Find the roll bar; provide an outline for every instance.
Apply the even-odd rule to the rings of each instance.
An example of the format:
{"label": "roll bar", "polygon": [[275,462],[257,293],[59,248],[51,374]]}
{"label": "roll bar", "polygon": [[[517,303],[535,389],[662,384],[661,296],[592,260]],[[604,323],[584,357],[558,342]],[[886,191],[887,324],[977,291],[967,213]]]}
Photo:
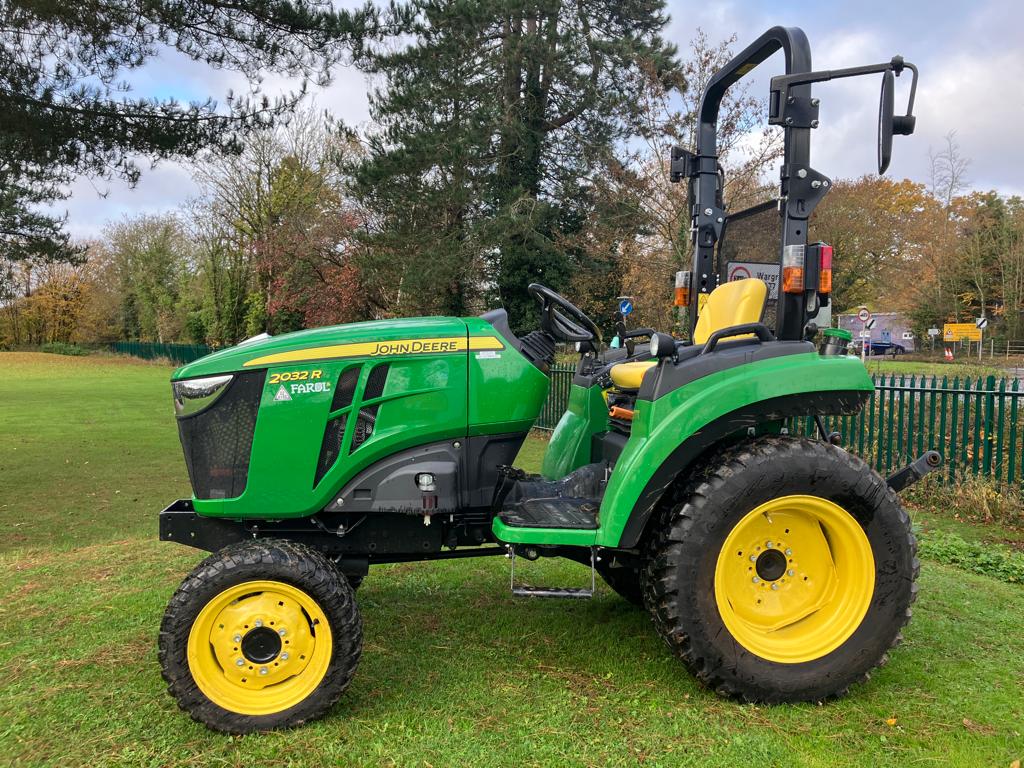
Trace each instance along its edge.
{"label": "roll bar", "polygon": [[[781,233],[780,268],[787,248],[807,249],[807,219],[833,184],[829,178],[810,167],[810,130],[818,126],[819,100],[811,97],[811,84],[839,78],[891,71],[898,75],[906,68],[914,72],[907,114],[890,118],[889,133],[909,134],[914,130],[913,105],[917,81],[917,69],[898,56],[883,64],[820,72],[812,72],[810,44],[800,28],[773,26],[718,71],[708,83],[700,103],[695,153],[678,147],[672,149],[670,175],[672,182],[690,177],[693,191],[692,230],[694,252],[689,291],[689,322],[693,330],[702,305],[701,297],[716,288],[715,248],[722,235],[725,219],[725,204],[722,200],[717,145],[719,107],[728,89],[777,51],[784,51],[785,74],[772,78],[768,124],[782,126],[784,134],[779,204]],[[800,293],[780,293],[777,311],[776,336],[780,339],[803,339],[808,316],[818,311],[818,293],[813,288]],[[883,83],[883,102],[887,95]],[[888,99],[891,106],[891,82]]]}

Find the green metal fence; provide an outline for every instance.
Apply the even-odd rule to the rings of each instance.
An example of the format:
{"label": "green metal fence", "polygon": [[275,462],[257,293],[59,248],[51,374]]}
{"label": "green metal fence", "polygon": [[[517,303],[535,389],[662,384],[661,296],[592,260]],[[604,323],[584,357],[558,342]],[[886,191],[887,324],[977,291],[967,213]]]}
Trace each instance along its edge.
{"label": "green metal fence", "polygon": [[571,383],[576,369],[575,365],[552,365],[549,376],[550,382],[550,390],[539,417],[535,423],[536,428],[549,431],[554,429],[567,407]]}
{"label": "green metal fence", "polygon": [[[872,376],[876,388],[863,410],[855,416],[825,418],[827,429],[841,432],[846,447],[864,458],[881,473],[886,474],[904,466],[926,450],[934,449],[942,453],[946,461],[942,471],[944,480],[954,484],[971,474],[991,478],[997,485],[1024,484],[1024,409],[1021,404],[1024,393],[1019,380],[993,377],[975,379],[926,376],[894,376]],[[554,366],[551,372],[551,391],[536,425],[541,429],[552,430],[566,407],[574,369],[570,366]],[[816,429],[812,418],[790,424],[790,429],[799,434],[814,434]]]}
{"label": "green metal fence", "polygon": [[[882,473],[895,471],[928,449],[940,450],[946,461],[942,475],[950,483],[959,482],[971,475],[989,478],[997,484],[1022,484],[1021,461],[1024,454],[1024,427],[1020,402],[1024,394],[1019,380],[995,377],[952,379],[945,376],[874,376],[875,390],[863,410],[857,416],[826,418],[827,427],[843,433],[845,445],[868,461]],[[810,433],[814,422],[807,420],[799,426],[801,432]]]}
{"label": "green metal fence", "polygon": [[111,352],[149,359],[166,358],[177,364],[181,365],[191,362],[212,352],[214,349],[206,345],[171,344],[163,343],[128,341],[110,342],[109,347]]}

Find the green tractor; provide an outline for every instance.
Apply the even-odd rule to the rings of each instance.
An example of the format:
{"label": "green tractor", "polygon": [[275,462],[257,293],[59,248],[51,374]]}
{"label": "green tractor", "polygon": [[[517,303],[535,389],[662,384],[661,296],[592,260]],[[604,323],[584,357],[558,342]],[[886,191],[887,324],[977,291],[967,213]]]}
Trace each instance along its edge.
{"label": "green tractor", "polygon": [[[475,318],[436,317],[361,323],[251,339],[177,369],[172,380],[178,427],[194,495],[160,513],[160,538],[213,552],[187,576],[169,603],[159,635],[159,660],[171,694],[193,718],[217,730],[241,733],[299,725],[333,706],[353,678],[363,646],[356,590],[374,564],[500,555],[509,558],[516,596],[589,598],[598,575],[625,599],[645,608],[671,651],[706,685],[727,697],[770,703],[825,700],[866,678],[899,640],[916,594],[916,543],[896,493],[942,461],[930,452],[887,480],[838,445],[842,436],[826,433],[823,416],[856,413],[873,389],[862,362],[844,354],[849,335],[828,327],[832,248],[807,242],[807,220],[831,183],[809,165],[809,138],[819,119],[810,83],[872,73],[883,76],[879,134],[879,172],[886,170],[893,133],[911,134],[916,69],[897,56],[887,63],[836,71],[811,71],[808,41],[800,29],[775,27],[714,76],[702,98],[696,151],[673,150],[672,179],[689,183],[693,209],[694,267],[677,276],[677,303],[687,308],[689,342],[649,329],[620,329],[621,347],[606,348],[599,325],[560,294],[536,283],[528,288],[540,305],[540,329],[518,337],[500,308]],[[788,73],[772,79],[769,122],[784,130],[784,159],[779,200],[751,211],[727,215],[716,148],[718,107],[728,87],[781,48]],[[564,415],[554,430],[538,477],[511,466],[549,393],[549,372],[559,343],[575,344],[580,356]],[[589,589],[516,585],[516,560],[567,557],[589,568]],[[893,76],[913,72],[907,115],[893,115]],[[814,439],[790,435],[786,424],[815,419],[820,433]]]}

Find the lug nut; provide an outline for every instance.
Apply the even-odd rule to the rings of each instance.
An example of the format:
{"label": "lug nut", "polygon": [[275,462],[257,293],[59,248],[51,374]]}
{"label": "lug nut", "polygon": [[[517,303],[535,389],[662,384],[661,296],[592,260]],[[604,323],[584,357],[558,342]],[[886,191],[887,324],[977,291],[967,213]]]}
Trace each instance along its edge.
{"label": "lug nut", "polygon": [[760,582],[760,578],[758,576],[754,576],[752,579],[752,582],[755,583],[755,584]]}
{"label": "lug nut", "polygon": [[288,652],[284,652],[280,655],[280,659],[283,661],[287,661],[289,658],[289,654]]}
{"label": "lug nut", "polygon": [[244,659],[240,658],[236,660],[236,666],[237,666],[241,667],[245,665],[245,663]]}
{"label": "lug nut", "polygon": [[777,583],[773,583],[771,586],[772,590],[778,590],[779,588],[779,584]]}
{"label": "lug nut", "polygon": [[258,628],[263,626],[263,624],[262,620],[258,619],[254,621],[254,626]]}
{"label": "lug nut", "polygon": [[788,571],[787,569],[787,575],[791,577],[792,577],[795,575],[795,571],[793,569],[789,569]]}
{"label": "lug nut", "polygon": [[236,643],[240,643],[242,639],[242,635],[237,634],[233,636],[233,641]]}
{"label": "lug nut", "polygon": [[787,556],[791,556],[792,554],[792,549],[788,548],[784,551]]}
{"label": "lug nut", "polygon": [[286,630],[283,628],[282,628],[278,630],[278,634],[281,636],[285,636],[286,634]]}
{"label": "lug nut", "polygon": [[264,666],[259,668],[259,674],[261,675],[267,675],[268,673],[268,668]]}
{"label": "lug nut", "polygon": [[774,543],[771,541],[767,541],[766,544],[766,548],[770,549],[774,547]]}
{"label": "lug nut", "polygon": [[752,554],[749,558],[751,562],[756,562],[757,558],[757,556]]}

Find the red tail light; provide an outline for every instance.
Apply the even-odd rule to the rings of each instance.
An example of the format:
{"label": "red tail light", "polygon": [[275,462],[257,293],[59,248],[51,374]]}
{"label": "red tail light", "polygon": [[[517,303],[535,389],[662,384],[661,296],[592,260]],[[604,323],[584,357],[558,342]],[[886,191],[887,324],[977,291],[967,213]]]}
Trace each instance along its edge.
{"label": "red tail light", "polygon": [[832,290],[832,269],[833,247],[829,245],[823,244],[820,246],[819,293],[830,294]]}

